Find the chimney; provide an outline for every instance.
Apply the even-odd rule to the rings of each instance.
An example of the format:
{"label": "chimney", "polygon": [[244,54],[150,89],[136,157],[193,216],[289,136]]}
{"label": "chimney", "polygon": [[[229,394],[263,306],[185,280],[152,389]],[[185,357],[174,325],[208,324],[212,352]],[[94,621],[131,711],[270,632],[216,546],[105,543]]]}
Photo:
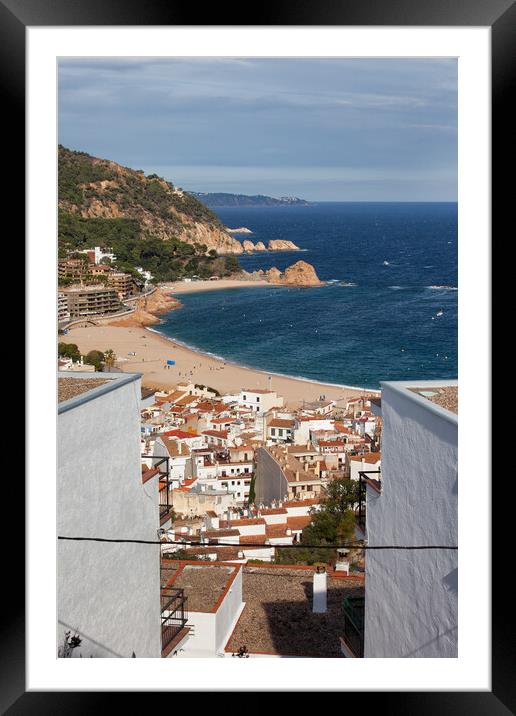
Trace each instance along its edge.
{"label": "chimney", "polygon": [[300,474],[299,470],[296,470],[295,474],[296,480],[297,481],[299,481]]}
{"label": "chimney", "polygon": [[231,511],[232,510],[228,509],[227,514],[227,528],[229,529],[231,526]]}
{"label": "chimney", "polygon": [[327,575],[325,567],[319,565],[314,573],[313,582],[313,613],[326,613],[327,609]]}
{"label": "chimney", "polygon": [[347,553],[348,555],[349,550],[345,549],[338,549],[337,552],[337,560],[335,566],[335,571],[343,572],[347,575],[349,575],[349,562],[347,558]]}

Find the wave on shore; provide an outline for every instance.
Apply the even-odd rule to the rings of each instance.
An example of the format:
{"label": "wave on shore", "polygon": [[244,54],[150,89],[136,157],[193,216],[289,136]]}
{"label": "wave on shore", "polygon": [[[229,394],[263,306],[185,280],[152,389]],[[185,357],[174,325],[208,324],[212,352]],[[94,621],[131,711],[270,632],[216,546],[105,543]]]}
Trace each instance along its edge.
{"label": "wave on shore", "polygon": [[232,365],[239,368],[259,373],[302,382],[334,388],[340,388],[350,390],[356,390],[361,392],[372,393],[380,395],[381,391],[377,389],[328,382],[324,382],[300,376],[290,375],[258,368],[241,364],[214,353],[204,350],[173,337],[167,335],[147,325],[145,329],[158,335],[172,344],[175,344],[183,348],[191,351],[199,355],[222,361],[227,365]]}

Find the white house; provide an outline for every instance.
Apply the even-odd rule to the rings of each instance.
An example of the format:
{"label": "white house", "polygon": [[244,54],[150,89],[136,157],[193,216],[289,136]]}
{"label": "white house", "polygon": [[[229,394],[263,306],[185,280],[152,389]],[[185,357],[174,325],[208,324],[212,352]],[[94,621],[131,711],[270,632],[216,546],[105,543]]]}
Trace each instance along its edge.
{"label": "white house", "polygon": [[170,576],[164,586],[164,590],[183,589],[188,603],[188,623],[190,631],[176,651],[171,652],[170,658],[221,657],[225,656],[224,649],[244,608],[242,597],[242,564],[230,565],[218,562],[210,563],[178,563],[171,562]]}
{"label": "white house", "polygon": [[[349,463],[349,475],[352,480],[359,480],[359,472],[368,472],[373,473],[381,469],[381,453],[377,452],[378,453],[366,453],[362,455],[347,455]],[[379,476],[379,475],[372,474],[368,476],[376,480]]]}
{"label": "white house", "polygon": [[366,579],[364,657],[413,658],[457,658],[457,595],[458,573],[457,531],[458,493],[458,414],[439,404],[444,396],[451,401],[457,394],[457,381],[382,382],[381,410],[383,423],[381,484],[372,481],[367,485],[366,532],[369,545],[437,546],[448,547],[419,550],[368,550],[365,562]]}
{"label": "white house", "polygon": [[280,442],[292,442],[293,440],[295,425],[295,421],[291,419],[274,418],[269,421],[267,428],[267,439],[268,439],[275,443]]}
{"label": "white house", "polygon": [[[158,476],[143,483],[140,459],[140,376],[126,373],[103,373],[94,378],[90,372],[59,375],[57,503],[57,535],[91,538],[134,539],[156,541],[160,522],[158,503]],[[57,649],[64,646],[65,632],[78,633],[81,643],[72,653],[74,657],[148,657],[161,657],[159,544],[60,540],[57,544]]]}
{"label": "white house", "polygon": [[277,395],[276,391],[255,389],[242,389],[238,397],[238,405],[241,407],[249,408],[256,413],[264,413],[269,411],[273,408],[283,406],[283,398]]}

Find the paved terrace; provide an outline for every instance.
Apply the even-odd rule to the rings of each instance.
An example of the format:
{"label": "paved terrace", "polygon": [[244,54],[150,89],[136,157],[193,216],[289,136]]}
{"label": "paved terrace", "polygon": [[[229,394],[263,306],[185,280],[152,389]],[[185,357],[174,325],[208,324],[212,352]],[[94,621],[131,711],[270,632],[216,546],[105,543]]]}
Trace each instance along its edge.
{"label": "paved terrace", "polygon": [[305,657],[342,657],[339,638],[344,634],[343,598],[347,596],[364,596],[364,576],[335,577],[328,573],[328,611],[324,614],[312,614],[313,577],[314,567],[253,566],[249,565],[243,570],[243,600],[246,605],[226,646],[226,652],[235,652],[244,644],[251,653]]}

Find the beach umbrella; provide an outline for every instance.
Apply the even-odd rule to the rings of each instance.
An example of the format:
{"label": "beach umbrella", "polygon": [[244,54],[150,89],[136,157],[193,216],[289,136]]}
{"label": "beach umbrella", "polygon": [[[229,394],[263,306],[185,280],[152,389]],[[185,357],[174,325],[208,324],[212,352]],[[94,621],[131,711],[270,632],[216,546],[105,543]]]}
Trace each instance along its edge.
{"label": "beach umbrella", "polygon": [[175,365],[175,361],[170,359],[167,359],[167,365]]}

